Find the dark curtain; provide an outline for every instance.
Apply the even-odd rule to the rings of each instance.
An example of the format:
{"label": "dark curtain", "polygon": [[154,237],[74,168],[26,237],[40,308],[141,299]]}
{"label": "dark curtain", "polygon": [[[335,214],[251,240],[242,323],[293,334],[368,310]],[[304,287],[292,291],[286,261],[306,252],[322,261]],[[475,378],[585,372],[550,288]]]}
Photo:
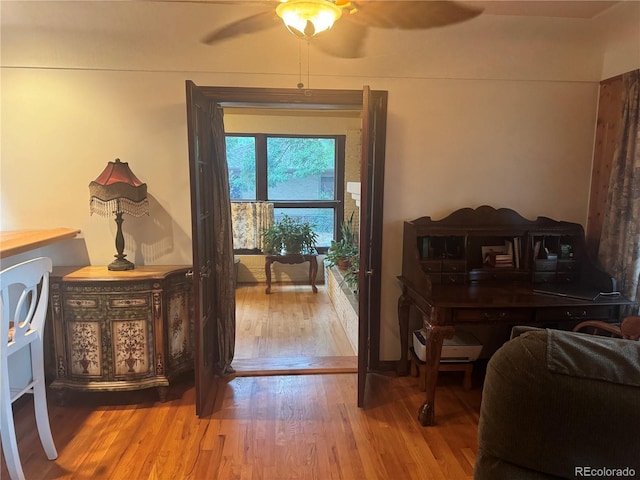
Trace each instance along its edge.
{"label": "dark curtain", "polygon": [[640,256],[640,70],[636,70],[623,75],[623,107],[619,135],[614,155],[602,232],[600,241],[599,262],[602,268],[618,280],[618,289],[625,297],[639,301]]}
{"label": "dark curtain", "polygon": [[219,355],[216,369],[222,376],[233,372],[231,365],[234,356],[236,320],[235,315],[235,299],[233,237],[231,214],[230,192],[223,119],[223,109],[218,105],[214,105],[211,121],[214,154],[213,177],[212,181],[214,232],[215,244],[213,261],[216,271],[215,292],[210,292],[215,296],[216,318],[219,344],[218,349]]}

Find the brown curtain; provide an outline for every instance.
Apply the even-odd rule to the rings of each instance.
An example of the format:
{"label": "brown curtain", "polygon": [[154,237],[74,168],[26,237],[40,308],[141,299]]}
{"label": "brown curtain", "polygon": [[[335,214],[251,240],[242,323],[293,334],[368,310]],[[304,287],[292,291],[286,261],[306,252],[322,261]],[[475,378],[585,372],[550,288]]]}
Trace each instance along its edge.
{"label": "brown curtain", "polygon": [[598,257],[601,267],[618,281],[618,289],[625,296],[633,300],[639,300],[640,256],[640,69],[623,75],[623,107],[618,140],[613,159],[609,188]]}
{"label": "brown curtain", "polygon": [[216,269],[215,292],[210,292],[215,296],[216,318],[219,343],[218,347],[219,357],[216,369],[222,376],[233,372],[231,365],[234,356],[236,323],[235,312],[234,260],[230,192],[222,108],[217,105],[213,109],[211,121],[214,142],[215,160],[212,184],[214,235],[215,243],[213,263]]}

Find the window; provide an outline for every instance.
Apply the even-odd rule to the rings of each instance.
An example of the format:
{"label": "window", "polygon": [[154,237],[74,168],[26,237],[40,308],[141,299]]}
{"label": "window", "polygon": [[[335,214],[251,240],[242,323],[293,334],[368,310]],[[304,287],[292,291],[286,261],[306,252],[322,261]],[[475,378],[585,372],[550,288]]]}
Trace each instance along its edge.
{"label": "window", "polygon": [[285,214],[315,224],[318,237],[318,247],[323,252],[335,237],[343,217],[345,136],[341,135],[329,136],[309,136],[250,134],[226,134],[226,145],[232,201],[273,201],[276,222]]}

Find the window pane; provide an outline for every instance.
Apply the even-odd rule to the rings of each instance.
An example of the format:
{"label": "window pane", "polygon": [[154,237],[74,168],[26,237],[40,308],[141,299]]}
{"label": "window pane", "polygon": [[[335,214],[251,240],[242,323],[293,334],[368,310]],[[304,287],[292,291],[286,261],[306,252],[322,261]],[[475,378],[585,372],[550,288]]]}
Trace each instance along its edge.
{"label": "window pane", "polygon": [[329,247],[334,236],[334,210],[330,208],[274,208],[275,221],[280,221],[285,214],[295,219],[305,222],[309,222],[315,225],[314,230],[318,236],[317,247]]}
{"label": "window pane", "polygon": [[268,192],[267,196],[269,200],[333,200],[335,196],[335,140],[328,138],[312,138],[268,137],[267,142],[267,162]]}
{"label": "window pane", "polygon": [[226,152],[229,172],[230,190],[230,195],[232,200],[256,200],[256,145],[254,137],[226,136]]}

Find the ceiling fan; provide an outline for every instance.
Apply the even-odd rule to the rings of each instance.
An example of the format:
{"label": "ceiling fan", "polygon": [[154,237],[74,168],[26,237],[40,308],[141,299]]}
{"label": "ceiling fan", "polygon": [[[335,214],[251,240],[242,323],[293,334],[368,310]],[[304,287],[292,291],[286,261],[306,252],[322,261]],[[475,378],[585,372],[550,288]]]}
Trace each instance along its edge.
{"label": "ceiling fan", "polygon": [[[211,32],[202,39],[203,43],[210,45],[240,35],[258,32],[284,24],[289,31],[297,37],[308,41],[329,55],[345,58],[357,58],[363,56],[364,43],[369,27],[392,29],[425,29],[458,23],[478,16],[483,10],[450,0],[364,0],[358,1],[340,0],[267,0],[241,2],[265,6],[265,11],[246,17],[221,27]],[[208,3],[221,4],[239,4],[226,0],[204,0]]]}

